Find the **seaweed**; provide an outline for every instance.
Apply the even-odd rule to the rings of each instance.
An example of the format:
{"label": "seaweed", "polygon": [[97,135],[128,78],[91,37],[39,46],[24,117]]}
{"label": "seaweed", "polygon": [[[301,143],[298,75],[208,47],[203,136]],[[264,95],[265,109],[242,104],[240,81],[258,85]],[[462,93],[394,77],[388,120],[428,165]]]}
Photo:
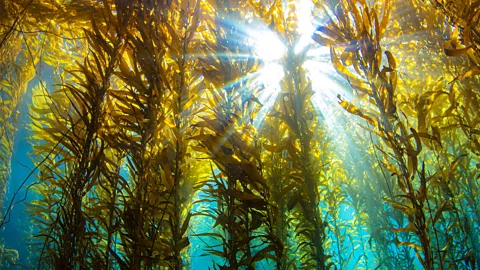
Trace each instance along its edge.
{"label": "seaweed", "polygon": [[[198,203],[213,203],[214,207],[201,214],[216,221],[214,227],[219,226],[220,233],[198,233],[199,237],[212,237],[218,241],[220,250],[214,246],[207,248],[207,252],[223,259],[225,263],[214,265],[222,269],[237,269],[241,267],[254,270],[256,264],[266,259],[274,260],[278,265],[283,246],[273,231],[276,208],[269,203],[270,190],[263,175],[256,130],[251,122],[257,111],[254,107],[257,103],[247,102],[243,96],[255,96],[254,89],[248,89],[249,78],[248,73],[255,71],[256,65],[254,58],[235,59],[235,55],[242,55],[241,38],[238,28],[230,26],[223,16],[228,16],[232,20],[240,21],[241,13],[237,10],[245,3],[225,3],[218,1],[207,4],[206,8],[217,14],[225,12],[225,15],[215,16],[214,20],[205,17],[205,23],[219,25],[215,30],[212,26],[209,32],[204,32],[206,44],[204,56],[200,60],[207,90],[206,96],[210,97],[203,113],[199,115],[195,124],[199,131],[190,139],[198,143],[197,150],[204,153],[212,161],[211,168],[212,178],[198,183],[197,188],[209,196],[196,202]],[[237,93],[252,91],[243,95]],[[212,56],[210,52],[217,52]]]}
{"label": "seaweed", "polygon": [[[370,97],[373,107],[363,109],[339,97],[339,103],[347,111],[364,119],[372,128],[364,127],[381,140],[374,146],[383,154],[384,161],[379,161],[397,180],[397,185],[400,189],[399,194],[385,199],[392,207],[407,216],[408,224],[392,231],[396,234],[395,243],[400,246],[407,246],[413,248],[419,260],[425,269],[444,268],[447,257],[466,253],[465,249],[452,251],[459,246],[450,243],[451,234],[462,234],[458,232],[451,232],[453,225],[439,225],[447,220],[438,220],[446,212],[455,212],[458,216],[458,210],[453,200],[455,196],[446,178],[440,177],[440,184],[445,195],[432,196],[436,184],[435,177],[439,172],[427,175],[425,161],[419,166],[419,159],[423,143],[434,149],[434,153],[443,147],[437,127],[433,127],[430,134],[426,129],[426,117],[429,113],[430,104],[446,93],[441,91],[426,92],[417,100],[418,130],[411,126],[407,132],[408,118],[396,105],[397,68],[395,59],[390,51],[385,52],[387,66],[381,67],[383,54],[380,43],[388,18],[388,7],[383,7],[383,17],[378,18],[376,8],[369,8],[364,2],[357,6],[355,1],[344,1],[335,11],[339,23],[331,19],[327,25],[318,27],[314,37],[317,42],[331,46],[332,61],[337,71],[348,80],[357,93]],[[413,233],[418,237],[418,241],[400,241],[397,234],[406,232]],[[340,42],[350,43],[350,47],[342,48],[343,54],[339,57],[336,48]],[[450,163],[450,176],[462,154]],[[353,22],[341,19],[348,13],[352,13]],[[357,75],[355,75],[345,67],[353,64]],[[344,54],[349,54],[353,61],[345,62]],[[454,217],[451,221],[457,225],[459,220]],[[443,238],[445,244],[441,247],[439,238]],[[434,209],[432,203],[438,206]]]}
{"label": "seaweed", "polygon": [[[141,0],[73,1],[5,0],[0,3],[0,198],[2,202],[12,166],[11,159],[18,137],[20,104],[28,91],[33,93],[28,117],[33,166],[34,183],[25,178],[4,211],[0,229],[9,222],[14,205],[28,200],[27,211],[32,223],[30,265],[23,265],[23,255],[1,246],[2,265],[55,269],[188,269],[207,256],[213,269],[251,269],[262,268],[291,269],[413,269],[477,269],[480,261],[478,195],[480,154],[478,57],[479,53],[478,1],[358,0],[326,1],[299,1]],[[23,187],[26,195],[23,199],[16,198]],[[308,29],[309,20],[315,20],[317,25]],[[272,60],[268,50],[279,52]],[[29,84],[36,75],[38,81],[34,87]],[[40,75],[49,73],[47,81]]]}

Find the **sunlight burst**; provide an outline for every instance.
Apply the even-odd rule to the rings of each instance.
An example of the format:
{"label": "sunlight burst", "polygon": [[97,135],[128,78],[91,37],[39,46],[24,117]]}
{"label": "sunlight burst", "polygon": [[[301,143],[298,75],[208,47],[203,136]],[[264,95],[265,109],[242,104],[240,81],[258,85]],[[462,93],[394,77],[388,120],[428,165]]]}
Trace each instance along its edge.
{"label": "sunlight burst", "polygon": [[283,66],[278,63],[272,62],[266,64],[264,68],[259,71],[259,75],[257,81],[261,89],[260,93],[258,97],[263,106],[259,112],[258,116],[254,121],[254,125],[258,128],[262,123],[266,115],[270,110],[274,103],[277,97],[280,90],[280,82],[284,75]]}
{"label": "sunlight burst", "polygon": [[305,47],[309,45],[311,41],[311,36],[315,29],[315,27],[311,20],[311,15],[313,7],[313,4],[311,0],[300,0],[298,7],[298,27],[297,31],[301,34],[301,36],[296,45],[294,51],[297,54],[302,51]]}
{"label": "sunlight burst", "polygon": [[271,31],[267,30],[263,31],[255,31],[251,34],[253,41],[253,46],[255,49],[254,53],[257,58],[261,59],[266,62],[275,61],[280,59],[286,52],[286,48],[282,41]]}

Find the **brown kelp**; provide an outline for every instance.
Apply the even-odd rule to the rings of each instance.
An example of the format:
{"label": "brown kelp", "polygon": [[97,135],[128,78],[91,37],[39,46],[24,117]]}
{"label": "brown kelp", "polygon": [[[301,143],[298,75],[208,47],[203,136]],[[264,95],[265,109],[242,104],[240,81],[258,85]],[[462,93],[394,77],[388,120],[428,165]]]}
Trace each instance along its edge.
{"label": "brown kelp", "polygon": [[126,57],[121,61],[117,75],[122,81],[121,85],[123,89],[111,91],[118,108],[112,123],[119,128],[110,138],[126,155],[130,179],[129,184],[131,192],[125,199],[123,212],[120,217],[126,229],[121,239],[126,255],[125,266],[137,268],[160,266],[171,269],[183,269],[183,263],[181,253],[190,243],[186,234],[191,214],[188,210],[188,198],[192,195],[184,192],[188,183],[187,178],[193,162],[192,156],[187,154],[188,142],[186,138],[192,135],[188,123],[190,115],[196,110],[192,105],[198,96],[196,91],[199,81],[195,73],[191,54],[194,47],[195,30],[198,25],[200,4],[190,1],[173,1],[169,6],[147,2],[143,3],[144,9],[136,15],[135,22],[136,32],[126,34],[129,46],[126,50]]}
{"label": "brown kelp", "polygon": [[[480,257],[479,172],[480,132],[478,1],[360,0],[223,1],[219,0],[126,1],[0,0],[0,179],[1,199],[10,170],[22,98],[28,90],[34,93],[28,117],[35,181],[25,189],[28,199],[34,189],[36,197],[26,205],[33,225],[30,267],[45,269],[187,269],[198,267],[220,269],[354,269],[478,269]],[[24,263],[23,255],[1,245],[2,265]],[[23,200],[14,197],[4,215],[3,225],[17,221],[8,219],[14,206]],[[27,84],[37,75],[35,86]]]}
{"label": "brown kelp", "polygon": [[[380,46],[380,42],[388,21],[388,7],[383,6],[383,13],[381,17],[377,16],[378,11],[364,3],[357,5],[356,1],[345,1],[333,11],[335,18],[330,19],[328,26],[320,26],[314,38],[323,45],[331,45],[332,61],[337,71],[345,77],[356,91],[369,97],[378,111],[366,111],[339,97],[339,103],[344,109],[365,119],[373,128],[373,132],[382,139],[385,144],[375,146],[382,152],[384,159],[382,165],[396,177],[402,192],[397,201],[392,198],[387,200],[394,208],[404,213],[408,218],[408,225],[395,230],[395,232],[413,232],[418,236],[420,245],[413,242],[399,241],[397,236],[395,239],[398,245],[406,245],[414,248],[418,258],[426,269],[433,269],[434,262],[428,230],[426,203],[427,196],[425,168],[418,170],[418,156],[421,150],[421,140],[415,129],[410,128],[411,134],[407,133],[407,129],[398,116],[394,91],[397,83],[396,62],[390,51],[384,51],[389,65],[381,67],[383,51]],[[342,59],[352,59],[342,63],[334,45],[348,43],[348,47],[342,49]],[[413,181],[418,172],[421,183],[418,188],[413,186]],[[358,75],[355,75],[345,67],[353,64]],[[435,140],[433,136],[427,137],[428,134],[422,136]],[[352,20],[348,19],[347,13],[352,15]],[[415,144],[411,143],[410,138],[415,139]],[[385,146],[390,150],[383,150]],[[326,40],[322,35],[328,36]],[[384,5],[390,3],[386,1]]]}
{"label": "brown kelp", "polygon": [[302,267],[321,269],[328,269],[332,263],[328,263],[329,256],[326,252],[326,231],[327,223],[319,205],[322,200],[321,182],[326,180],[325,173],[326,165],[329,161],[326,154],[328,142],[321,132],[318,123],[318,119],[311,102],[311,98],[313,94],[312,86],[303,65],[306,60],[307,47],[298,52],[295,51],[299,35],[296,31],[298,24],[295,5],[284,6],[278,3],[273,3],[270,9],[272,13],[273,29],[285,44],[286,52],[281,61],[285,74],[280,83],[281,90],[269,116],[276,118],[287,128],[286,136],[274,147],[270,146],[270,150],[285,153],[290,163],[288,174],[289,181],[285,189],[289,189],[292,193],[287,206],[288,210],[296,209],[301,214],[297,214],[297,222],[294,226],[298,243],[298,249],[303,250],[300,258]]}
{"label": "brown kelp", "polygon": [[[72,162],[79,164],[74,158],[90,154],[74,152],[85,135],[78,138],[71,135],[80,136],[76,132],[87,132],[88,142],[96,145],[88,170],[83,168],[92,179],[74,186],[73,190],[84,190],[79,199],[73,198],[82,208],[82,214],[66,213],[65,219],[75,216],[84,216],[75,223],[87,223],[88,235],[81,259],[81,266],[87,263],[95,268],[110,268],[114,264],[124,269],[137,269],[160,266],[166,268],[181,269],[183,264],[181,253],[189,243],[186,233],[191,215],[185,211],[188,205],[187,198],[191,195],[181,191],[183,186],[188,184],[188,169],[191,165],[186,152],[187,146],[183,139],[188,129],[184,118],[191,110],[196,97],[193,90],[199,80],[191,73],[193,69],[190,55],[194,31],[197,25],[199,6],[184,2],[176,2],[165,5],[141,1],[126,3],[121,2],[105,3],[98,10],[106,22],[97,27],[95,18],[91,20],[93,31],[85,31],[90,52],[83,64],[78,63],[81,75],[71,72],[73,79],[82,81],[66,85],[67,91],[63,89],[42,97],[48,100],[53,99],[53,105],[47,105],[48,109],[32,108],[35,113],[52,111],[54,118],[57,112],[72,112],[55,117],[59,120],[66,116],[69,129],[59,126],[50,126],[49,131],[53,133],[60,129],[66,131],[60,136],[54,136],[60,146],[65,147],[69,150],[56,155],[72,156],[54,161],[54,168],[60,170],[62,162]],[[44,187],[40,192],[45,195],[56,186],[76,182],[69,171],[62,170],[55,173],[57,177],[67,177],[61,182],[54,176],[42,178],[42,182],[57,181],[50,187]],[[42,246],[55,258],[45,264],[59,268],[63,267],[55,256],[59,248],[65,251],[64,247],[51,245],[45,242]],[[70,196],[63,202],[63,196],[52,204],[50,198],[33,202],[37,205],[48,204],[48,209],[55,212],[58,204],[64,210]],[[57,217],[54,224],[45,227],[47,241],[55,241],[59,236],[53,234],[54,228],[61,218]],[[53,125],[49,118],[39,117],[37,127],[44,122]],[[68,234],[78,238],[84,233],[78,231]],[[61,226],[64,230],[73,226],[69,223]],[[83,92],[77,88],[78,84],[84,87]],[[65,144],[65,137],[73,145]],[[78,260],[68,267],[79,264]],[[43,171],[53,170],[47,166]]]}
{"label": "brown kelp", "polygon": [[257,89],[249,88],[252,74],[258,67],[258,61],[251,56],[243,58],[242,54],[252,55],[247,46],[242,48],[242,44],[247,43],[246,37],[241,32],[239,26],[233,26],[233,23],[243,25],[241,8],[246,8],[246,2],[232,3],[220,1],[213,1],[205,5],[205,9],[211,11],[216,16],[203,18],[209,30],[202,33],[205,41],[204,56],[200,57],[201,71],[204,77],[207,90],[205,96],[208,100],[205,110],[199,115],[195,125],[198,129],[197,134],[190,139],[198,142],[197,150],[205,153],[212,162],[211,167],[212,178],[198,184],[198,188],[208,196],[196,203],[212,203],[216,206],[210,208],[207,213],[201,214],[215,220],[214,227],[219,226],[220,233],[200,233],[198,237],[213,237],[219,242],[218,246],[209,246],[206,251],[223,259],[225,263],[214,267],[233,269],[241,268],[254,269],[257,263],[264,263],[266,258],[274,260],[278,266],[283,246],[274,233],[275,213],[277,208],[269,203],[270,192],[262,172],[262,163],[256,138],[258,134],[251,122],[258,111],[259,102],[255,97]]}
{"label": "brown kelp", "polygon": [[[89,254],[95,246],[101,232],[97,227],[97,222],[93,222],[89,207],[96,201],[90,194],[96,192],[95,187],[101,183],[111,167],[119,166],[108,158],[106,147],[107,143],[102,136],[103,129],[107,128],[103,123],[109,115],[106,96],[114,70],[118,62],[119,55],[124,46],[120,36],[104,35],[95,25],[91,31],[85,30],[90,51],[82,63],[77,64],[78,70],[70,71],[74,81],[64,85],[50,95],[44,94],[42,98],[48,99],[45,105],[49,109],[32,107],[33,112],[40,116],[35,117],[34,128],[45,130],[35,139],[41,139],[42,143],[35,147],[41,152],[44,148],[56,150],[55,156],[41,166],[40,180],[43,184],[38,189],[45,197],[33,203],[44,213],[37,218],[44,225],[39,236],[42,241],[39,247],[40,251],[38,265],[45,263],[56,268],[73,268],[77,265],[96,265],[95,261],[88,260]],[[111,10],[107,7],[104,15],[111,18]]]}
{"label": "brown kelp", "polygon": [[0,34],[0,53],[2,56],[0,60],[0,100],[1,104],[0,115],[0,210],[3,210],[3,201],[6,190],[7,180],[9,178],[11,157],[14,144],[14,137],[18,127],[18,121],[20,105],[24,94],[27,90],[28,82],[33,79],[35,72],[35,66],[39,60],[39,52],[40,46],[37,36],[40,34],[31,32],[36,26],[29,18],[22,6],[12,1],[6,1],[1,5]]}
{"label": "brown kelp", "polygon": [[447,37],[447,40],[442,44],[446,55],[451,56],[456,56],[467,55],[469,60],[467,65],[468,69],[466,72],[457,75],[455,79],[462,79],[478,75],[480,74],[479,58],[480,52],[480,35],[479,18],[478,13],[480,9],[480,1],[456,1],[428,0],[429,8],[437,8],[448,19],[448,23],[456,29],[454,30],[459,32],[460,36],[455,34]]}
{"label": "brown kelp", "polygon": [[[443,222],[459,224],[459,211],[454,202],[455,195],[449,185],[450,177],[446,178],[437,175],[444,171],[444,165],[431,174],[427,173],[425,158],[422,154],[422,144],[432,149],[435,156],[443,146],[438,129],[442,114],[428,124],[424,121],[428,111],[419,112],[419,108],[426,110],[434,108],[417,105],[418,120],[416,128],[409,123],[407,115],[397,107],[397,70],[396,61],[391,52],[382,50],[380,45],[387,23],[389,10],[387,1],[372,8],[362,1],[345,1],[333,10],[333,16],[325,26],[318,27],[314,37],[317,42],[331,46],[332,61],[337,71],[346,78],[357,93],[368,97],[373,107],[359,107],[339,97],[339,103],[345,110],[362,118],[372,127],[365,128],[380,139],[375,146],[383,156],[382,166],[397,180],[396,184],[400,189],[398,193],[386,199],[394,209],[403,213],[407,219],[407,224],[393,230],[397,245],[412,247],[421,263],[427,269],[441,268],[462,261],[465,265],[474,266],[475,261],[460,259],[472,252],[472,248],[467,245],[457,250],[459,244],[450,236],[454,234],[469,238]],[[432,104],[445,93],[441,91],[426,91],[419,100],[423,105]],[[414,233],[418,240],[403,241],[398,238],[398,233]],[[449,175],[454,173],[458,159],[462,157],[461,153],[449,164]],[[436,195],[437,180],[443,187],[448,196]],[[453,211],[453,217],[446,221],[439,218]],[[433,125],[431,133],[426,128],[427,124]],[[354,73],[348,68],[351,64],[355,69]],[[382,62],[383,52],[387,61]],[[344,15],[351,13],[351,18]],[[382,18],[377,15],[383,13]],[[342,53],[340,58],[338,50]]]}

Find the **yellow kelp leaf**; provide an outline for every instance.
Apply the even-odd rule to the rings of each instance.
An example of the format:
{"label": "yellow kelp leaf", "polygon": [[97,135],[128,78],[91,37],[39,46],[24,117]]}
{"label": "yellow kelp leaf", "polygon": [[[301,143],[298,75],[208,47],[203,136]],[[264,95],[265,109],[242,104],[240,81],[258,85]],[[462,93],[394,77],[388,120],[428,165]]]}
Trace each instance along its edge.
{"label": "yellow kelp leaf", "polygon": [[370,116],[365,114],[360,108],[349,102],[345,100],[341,100],[339,103],[341,107],[350,113],[355,115],[359,116],[364,119],[370,124],[375,127],[378,127],[378,123],[377,122],[374,118]]}
{"label": "yellow kelp leaf", "polygon": [[422,250],[421,246],[417,244],[410,242],[402,242],[398,241],[398,238],[396,238],[396,244],[399,246],[408,246],[413,248],[417,251],[418,251]]}
{"label": "yellow kelp leaf", "polygon": [[395,202],[394,201],[390,199],[386,199],[387,202],[395,209],[400,211],[408,216],[412,217],[415,215],[416,211],[417,210],[413,208],[403,204]]}
{"label": "yellow kelp leaf", "polygon": [[480,75],[480,70],[479,68],[475,68],[471,70],[470,70],[463,74],[456,77],[452,82],[457,80],[467,78],[473,76]]}
{"label": "yellow kelp leaf", "polygon": [[345,66],[349,66],[353,64],[353,53],[345,51],[341,54],[341,60],[342,62]]}
{"label": "yellow kelp leaf", "polygon": [[392,0],[384,0],[383,9],[383,13],[379,27],[380,37],[385,33],[389,20],[391,8],[391,4]]}
{"label": "yellow kelp leaf", "polygon": [[464,54],[467,53],[471,46],[465,47],[464,45],[460,44],[456,38],[453,38],[443,43],[443,45],[444,51],[447,56],[459,56]]}
{"label": "yellow kelp leaf", "polygon": [[391,52],[387,51],[385,51],[385,55],[386,54],[389,65],[390,68],[394,70],[396,69],[396,63],[395,59],[392,54]]}
{"label": "yellow kelp leaf", "polygon": [[279,152],[283,150],[284,148],[285,150],[285,146],[281,145],[271,145],[264,143],[263,146],[267,151],[272,152]]}
{"label": "yellow kelp leaf", "polygon": [[415,228],[413,224],[413,223],[410,222],[407,226],[407,227],[404,228],[392,229],[392,232],[398,233],[399,232],[413,232],[413,233],[415,232]]}
{"label": "yellow kelp leaf", "polygon": [[386,169],[393,175],[401,176],[400,175],[402,174],[394,167],[396,166],[394,166],[390,163],[381,162],[381,163],[385,169]]}
{"label": "yellow kelp leaf", "polygon": [[369,86],[363,82],[355,75],[346,68],[341,62],[341,61],[336,53],[335,48],[334,50],[333,46],[330,48],[332,60],[332,63],[337,72],[348,81],[353,88],[358,91],[364,93],[370,94],[371,90]]}

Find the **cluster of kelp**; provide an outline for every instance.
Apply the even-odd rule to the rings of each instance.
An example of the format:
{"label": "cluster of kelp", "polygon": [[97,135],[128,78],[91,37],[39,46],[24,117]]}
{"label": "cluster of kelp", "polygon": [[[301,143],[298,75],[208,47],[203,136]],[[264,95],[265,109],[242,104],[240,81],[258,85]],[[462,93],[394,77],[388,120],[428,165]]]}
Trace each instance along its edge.
{"label": "cluster of kelp", "polygon": [[[36,181],[32,187],[40,198],[30,202],[28,208],[37,231],[32,236],[32,267],[46,269],[188,269],[193,255],[192,238],[202,239],[204,256],[212,256],[213,269],[253,269],[270,265],[277,269],[345,269],[350,268],[411,269],[420,264],[426,269],[476,269],[480,263],[480,223],[478,166],[480,151],[479,69],[480,45],[479,29],[480,1],[448,1],[340,0],[314,1],[313,14],[319,25],[311,36],[315,42],[298,50],[300,1],[149,0],[68,1],[6,0],[0,2],[1,42],[1,116],[0,187],[4,196],[20,102],[29,82],[44,64],[53,70],[54,87],[41,80],[34,88],[30,116]],[[312,96],[322,88],[314,85],[306,65],[312,48],[328,46],[333,67],[356,96],[354,100],[338,95],[336,118],[347,121],[344,132],[333,137],[327,120],[315,107]],[[285,43],[285,54],[278,62],[285,70],[276,99],[259,129],[254,123],[264,105],[257,98],[265,89],[257,81],[258,72],[265,66],[246,32],[252,21],[261,22]],[[16,253],[1,246],[0,255],[11,264]],[[213,220],[210,231],[197,233],[201,221]],[[352,219],[342,218],[347,205],[354,214]],[[13,208],[8,207],[0,226]],[[352,139],[340,142],[342,136]]]}
{"label": "cluster of kelp", "polygon": [[[387,187],[385,199],[394,210],[385,209],[385,216],[391,216],[375,226],[380,230],[389,227],[393,236],[377,235],[393,241],[398,245],[412,248],[425,269],[448,269],[462,266],[473,269],[478,266],[478,157],[479,153],[478,112],[478,79],[470,77],[478,74],[478,35],[477,28],[479,4],[461,1],[435,4],[450,12],[446,14],[452,21],[455,29],[441,38],[446,40],[441,42],[446,56],[469,56],[459,64],[448,61],[443,77],[437,82],[424,85],[427,89],[420,92],[409,90],[416,82],[398,83],[398,75],[413,71],[398,67],[392,52],[382,49],[381,44],[387,25],[389,8],[377,9],[349,1],[345,1],[338,5],[326,24],[318,28],[313,38],[321,44],[330,46],[332,62],[337,72],[343,76],[364,102],[359,106],[339,97],[339,103],[347,111],[366,120],[369,125],[364,127],[371,134],[376,158],[380,165]],[[436,19],[426,16],[421,23],[427,24]],[[377,15],[383,9],[383,16]]]}

